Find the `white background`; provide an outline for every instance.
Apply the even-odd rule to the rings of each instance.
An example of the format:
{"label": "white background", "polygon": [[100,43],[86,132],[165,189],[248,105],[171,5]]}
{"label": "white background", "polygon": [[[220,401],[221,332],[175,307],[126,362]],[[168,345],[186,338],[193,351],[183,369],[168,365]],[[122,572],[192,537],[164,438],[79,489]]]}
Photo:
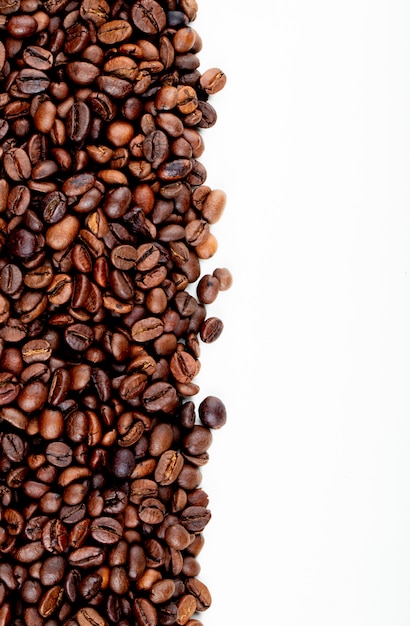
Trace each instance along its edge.
{"label": "white background", "polygon": [[225,189],[229,199],[223,218],[212,230],[219,240],[219,250],[205,267],[230,267],[235,285],[208,308],[209,315],[220,315],[226,326],[218,342],[202,347],[201,395],[219,395],[228,407],[229,423],[214,435],[209,464],[203,468],[203,486],[209,494],[213,517],[206,530],[200,576],[212,591],[213,605],[203,616],[204,626],[256,626],[408,626],[410,622],[410,180],[410,3],[406,0],[246,0],[199,0],[199,14],[194,26],[202,38],[201,71],[217,65],[229,76],[226,88],[210,99],[218,114],[218,124],[204,132],[205,152],[201,160],[208,170],[208,186]]}

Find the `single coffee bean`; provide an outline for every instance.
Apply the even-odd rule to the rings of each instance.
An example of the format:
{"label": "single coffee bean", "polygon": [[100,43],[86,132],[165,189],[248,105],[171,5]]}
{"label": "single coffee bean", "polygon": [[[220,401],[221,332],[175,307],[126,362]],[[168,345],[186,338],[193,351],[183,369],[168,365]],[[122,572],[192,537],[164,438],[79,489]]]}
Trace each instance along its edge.
{"label": "single coffee bean", "polygon": [[170,361],[170,370],[177,382],[182,383],[190,383],[197,373],[197,364],[195,359],[187,351],[182,350],[174,353]]}
{"label": "single coffee bean", "polygon": [[166,15],[159,3],[154,0],[139,0],[132,5],[131,16],[134,23],[142,32],[153,35],[162,31],[166,25]]}
{"label": "single coffee bean", "polygon": [[32,169],[30,160],[26,152],[21,148],[13,148],[4,154],[4,168],[8,176],[14,181],[19,182],[29,178],[31,175]]}
{"label": "single coffee bean", "polygon": [[7,263],[2,269],[0,273],[0,288],[3,293],[10,296],[18,292],[22,284],[23,280],[23,276],[21,271],[19,267],[15,264]]}
{"label": "single coffee bean", "polygon": [[52,615],[60,606],[63,600],[64,591],[62,587],[58,585],[54,585],[45,592],[41,599],[38,607],[38,611],[41,616],[46,618]]}
{"label": "single coffee bean", "polygon": [[155,480],[161,485],[166,486],[175,482],[182,469],[184,462],[182,455],[176,451],[172,450],[168,450],[162,454],[158,461],[155,473]]}
{"label": "single coffee bean", "polygon": [[79,143],[83,141],[87,137],[91,123],[91,115],[90,110],[85,102],[81,101],[75,101],[69,111],[66,118],[66,125],[68,137],[73,141]]}
{"label": "single coffee bean", "polygon": [[160,381],[154,383],[146,388],[142,396],[142,401],[146,410],[150,412],[162,411],[165,413],[172,413],[176,408],[178,404],[178,396],[174,387],[170,383]]}
{"label": "single coffee bean", "polygon": [[81,323],[73,324],[69,325],[65,332],[64,338],[69,347],[77,352],[79,351],[83,352],[89,348],[92,344],[94,337],[93,331],[91,327]]}
{"label": "single coffee bean", "polygon": [[127,40],[132,35],[132,26],[125,20],[120,19],[106,22],[100,26],[97,32],[97,37],[100,42],[107,45],[114,45]]}
{"label": "single coffee bean", "polygon": [[154,605],[147,599],[143,597],[135,599],[133,603],[133,612],[136,622],[138,626],[157,626],[158,622],[157,617],[157,612]]}
{"label": "single coffee bean", "polygon": [[135,323],[132,327],[131,332],[133,340],[139,343],[145,343],[150,341],[160,336],[163,332],[164,324],[159,318],[155,317],[147,317]]}
{"label": "single coffee bean", "polygon": [[64,524],[59,519],[52,519],[45,523],[42,529],[42,543],[44,547],[48,552],[59,553],[63,553],[66,549],[68,545],[68,532]]}
{"label": "single coffee bean", "polygon": [[205,343],[211,343],[217,340],[220,336],[223,330],[223,321],[216,317],[210,317],[203,322],[200,329],[200,334],[201,340]]}
{"label": "single coffee bean", "polygon": [[197,578],[193,577],[189,577],[186,582],[186,587],[189,592],[195,597],[196,603],[196,611],[204,611],[210,607],[212,602],[211,595],[207,586],[201,581]]}
{"label": "single coffee bean", "polygon": [[74,175],[66,180],[62,187],[62,191],[65,195],[69,197],[76,196],[80,196],[91,190],[93,188],[95,181],[95,177],[93,174],[85,173]]}
{"label": "single coffee bean", "polygon": [[46,458],[48,462],[57,467],[66,467],[71,464],[73,456],[73,452],[69,446],[63,442],[55,441],[47,445],[46,452]]}
{"label": "single coffee bean", "polygon": [[103,581],[102,576],[96,573],[90,573],[83,578],[79,586],[79,591],[81,596],[86,600],[90,600],[98,594],[100,590]]}
{"label": "single coffee bean", "polygon": [[73,566],[82,569],[86,569],[98,567],[104,562],[104,551],[103,547],[95,546],[83,546],[73,551],[72,551],[68,558],[69,563]]}
{"label": "single coffee bean", "polygon": [[100,26],[106,22],[109,18],[110,12],[110,8],[108,4],[105,0],[83,0],[80,7],[80,14],[82,18],[86,21],[91,21],[96,27]]}
{"label": "single coffee bean", "polygon": [[79,626],[108,626],[107,621],[92,607],[88,607],[82,608],[76,613],[76,618]]}
{"label": "single coffee bean", "polygon": [[213,275],[218,279],[221,291],[227,290],[231,287],[233,282],[233,278],[231,272],[226,268],[218,268],[214,270]]}
{"label": "single coffee bean", "polygon": [[46,361],[50,359],[52,353],[51,346],[48,341],[41,339],[35,339],[26,343],[22,348],[22,356],[25,363],[41,362]]}
{"label": "single coffee bean", "polygon": [[46,234],[46,243],[54,250],[64,250],[72,244],[78,233],[80,228],[80,223],[77,217],[73,215],[65,215],[62,219],[48,228]]}
{"label": "single coffee bean", "polygon": [[11,190],[7,199],[7,207],[10,212],[14,215],[22,215],[26,212],[30,205],[31,197],[31,193],[29,188],[24,185],[17,185]]}
{"label": "single coffee bean", "polygon": [[197,604],[195,598],[192,594],[185,594],[178,599],[177,606],[177,624],[182,626],[188,623],[193,614],[195,613]]}
{"label": "single coffee bean", "polygon": [[212,304],[216,299],[218,295],[220,288],[220,284],[218,279],[210,274],[205,274],[200,280],[197,286],[197,290],[198,300],[204,304]]}
{"label": "single coffee bean", "polygon": [[46,73],[41,70],[30,68],[23,68],[16,77],[16,84],[20,92],[27,95],[32,95],[45,92],[48,88],[50,84],[50,80]]}
{"label": "single coffee bean", "polygon": [[26,64],[30,67],[34,69],[41,70],[45,71],[50,70],[53,65],[54,61],[53,54],[48,50],[40,46],[34,45],[29,45],[24,49],[23,54],[23,59]]}
{"label": "single coffee bean", "polygon": [[209,95],[214,94],[221,90],[225,86],[226,82],[226,76],[223,71],[218,68],[210,68],[202,74],[199,82],[202,89]]}

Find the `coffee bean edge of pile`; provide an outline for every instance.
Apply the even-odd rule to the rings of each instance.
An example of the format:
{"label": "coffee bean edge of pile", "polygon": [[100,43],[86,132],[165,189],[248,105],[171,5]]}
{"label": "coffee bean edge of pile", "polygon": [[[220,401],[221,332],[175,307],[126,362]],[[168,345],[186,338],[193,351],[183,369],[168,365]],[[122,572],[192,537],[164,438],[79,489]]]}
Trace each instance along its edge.
{"label": "coffee bean edge of pile", "polygon": [[208,495],[201,486],[203,466],[207,464],[214,431],[226,424],[226,407],[221,399],[209,394],[197,403],[201,347],[216,341],[223,331],[223,320],[208,314],[208,308],[233,282],[227,267],[203,274],[203,261],[211,259],[219,247],[211,227],[223,216],[227,194],[206,184],[207,171],[200,159],[204,151],[203,132],[218,121],[211,97],[224,87],[227,77],[218,67],[200,71],[201,36],[193,26],[198,10],[197,0],[44,0],[0,0],[0,626],[111,626],[201,626],[200,614],[211,606],[211,592],[201,579],[199,557],[204,544],[204,530],[211,518]]}

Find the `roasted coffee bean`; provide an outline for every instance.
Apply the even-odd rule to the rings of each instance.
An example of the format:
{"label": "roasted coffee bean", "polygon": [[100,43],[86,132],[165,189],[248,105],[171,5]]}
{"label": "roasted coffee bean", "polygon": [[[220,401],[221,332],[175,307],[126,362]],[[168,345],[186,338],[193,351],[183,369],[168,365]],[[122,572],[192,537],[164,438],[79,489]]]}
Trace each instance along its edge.
{"label": "roasted coffee bean", "polygon": [[73,456],[72,449],[68,445],[63,442],[56,441],[49,444],[48,445],[45,452],[45,455],[48,462],[57,467],[66,467],[71,464]]}
{"label": "roasted coffee bean", "polygon": [[132,8],[131,14],[134,24],[143,32],[152,35],[158,33],[164,29],[166,25],[166,15],[159,3],[154,0],[140,0],[135,2]]}
{"label": "roasted coffee bean", "polygon": [[79,143],[83,141],[87,137],[91,123],[91,115],[90,110],[85,102],[81,101],[75,101],[69,111],[66,118],[66,125],[68,137],[73,141]]}
{"label": "roasted coffee bean", "polygon": [[203,322],[200,329],[200,334],[201,340],[205,343],[211,343],[217,340],[221,334],[223,330],[223,321],[216,317],[210,317]]}
{"label": "roasted coffee bean", "polygon": [[13,148],[4,154],[4,167],[7,174],[13,181],[19,182],[29,178],[31,175],[32,169],[29,157],[25,151],[21,148]]}
{"label": "roasted coffee bean", "polygon": [[23,280],[23,276],[19,266],[14,264],[8,263],[2,269],[0,273],[0,288],[3,293],[10,296],[18,292],[22,284]]}
{"label": "roasted coffee bean", "polygon": [[65,340],[69,347],[77,352],[83,352],[88,349],[91,345],[95,336],[91,327],[81,323],[77,323],[68,326],[65,332]]}
{"label": "roasted coffee bean", "polygon": [[86,569],[98,567],[104,562],[104,550],[102,547],[94,546],[83,546],[73,551],[72,551],[68,558],[69,563],[73,566],[82,569]]}
{"label": "roasted coffee bean", "polygon": [[66,212],[67,208],[67,200],[63,193],[56,191],[48,194],[44,197],[42,202],[43,216],[44,221],[47,223],[53,224],[61,220],[64,216]]}
{"label": "roasted coffee bean", "polygon": [[206,396],[197,409],[190,398],[200,391],[194,380],[200,370],[200,340],[206,345],[219,337],[224,323],[206,310],[233,283],[229,270],[220,267],[202,276],[201,263],[217,253],[217,242],[211,230],[224,211],[227,195],[204,184],[208,173],[199,159],[205,149],[201,131],[214,125],[217,117],[210,100],[225,85],[226,77],[217,67],[200,73],[198,55],[203,41],[189,23],[197,17],[197,0],[134,0],[129,6],[98,0],[45,0],[41,8],[37,0],[0,0],[5,40],[0,45],[0,73],[4,83],[0,97],[3,176],[0,180],[0,446],[0,466],[5,478],[0,494],[2,526],[0,530],[0,621],[14,624],[125,625],[152,626],[171,624],[200,626],[193,613],[210,607],[210,592],[198,579],[200,568],[197,557],[203,544],[203,531],[210,518],[207,495],[201,488],[201,467],[208,462],[213,431],[226,423],[226,407],[214,396]]}
{"label": "roasted coffee bean", "polygon": [[50,84],[50,79],[44,71],[32,68],[23,68],[16,77],[16,84],[20,92],[27,95],[32,95],[45,92],[48,88]]}
{"label": "roasted coffee bean", "polygon": [[206,426],[213,429],[218,429],[225,425],[227,418],[226,408],[223,402],[218,398],[214,396],[206,396],[201,402],[198,408],[199,417],[202,423]]}
{"label": "roasted coffee bean", "polygon": [[24,185],[17,185],[11,190],[7,199],[7,207],[10,212],[14,215],[22,215],[26,212],[29,207],[31,198],[31,194],[29,188]]}
{"label": "roasted coffee bean", "polygon": [[29,45],[24,49],[23,54],[23,59],[26,64],[34,69],[45,71],[50,70],[53,65],[54,61],[53,54],[47,49],[37,45]]}
{"label": "roasted coffee bean", "polygon": [[79,610],[76,614],[76,618],[79,626],[107,626],[106,620],[92,607],[87,607]]}
{"label": "roasted coffee bean", "polygon": [[150,601],[145,598],[141,597],[142,598],[136,598],[133,603],[133,612],[136,622],[140,626],[157,626],[158,623],[157,618],[157,612],[154,606]]}

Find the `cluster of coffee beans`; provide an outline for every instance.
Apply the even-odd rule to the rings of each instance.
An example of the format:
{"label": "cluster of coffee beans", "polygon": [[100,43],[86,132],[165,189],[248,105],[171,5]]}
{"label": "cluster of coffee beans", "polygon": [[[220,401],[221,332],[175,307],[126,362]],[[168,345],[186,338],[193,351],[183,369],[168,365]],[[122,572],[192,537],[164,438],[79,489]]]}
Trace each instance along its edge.
{"label": "cluster of coffee beans", "polygon": [[208,460],[213,430],[223,426],[227,416],[223,401],[209,394],[195,407],[201,343],[212,343],[222,333],[223,321],[206,313],[219,292],[230,287],[232,278],[226,267],[202,276],[200,260],[212,257],[218,245],[210,227],[221,217],[226,201],[224,192],[205,185],[206,169],[199,159],[205,149],[201,132],[216,123],[216,113],[208,99],[225,85],[225,75],[217,67],[199,72],[200,37],[191,25],[198,10],[194,0],[0,0],[0,626],[106,626],[201,625],[197,615],[211,604],[210,592],[199,576],[198,556],[203,544],[203,531],[210,518],[207,493],[201,488],[201,468]]}

